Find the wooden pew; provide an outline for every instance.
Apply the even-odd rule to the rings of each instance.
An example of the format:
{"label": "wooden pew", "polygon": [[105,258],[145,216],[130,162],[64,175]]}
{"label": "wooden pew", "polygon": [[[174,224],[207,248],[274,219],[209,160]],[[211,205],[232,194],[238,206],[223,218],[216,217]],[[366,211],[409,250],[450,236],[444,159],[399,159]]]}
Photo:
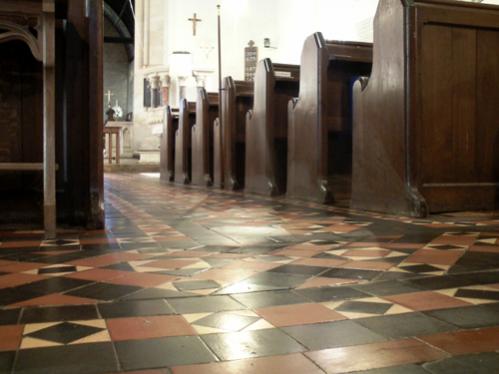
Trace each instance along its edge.
{"label": "wooden pew", "polygon": [[189,102],[185,99],[180,100],[179,113],[179,121],[178,128],[175,135],[175,165],[174,182],[182,184],[189,184],[191,181],[191,172],[192,160],[191,149],[192,141],[191,137],[192,133],[192,128],[195,122],[196,104]]}
{"label": "wooden pew", "polygon": [[273,64],[270,59],[264,59],[258,63],[255,79],[254,98],[254,108],[247,114],[246,137],[245,173],[245,192],[274,196],[285,193],[287,156],[287,108],[289,100],[298,95],[299,85],[299,66],[278,64]]}
{"label": "wooden pew", "polygon": [[354,90],[353,179],[352,204],[355,208],[425,217],[428,213],[476,209],[493,209],[499,206],[499,42],[499,7],[465,2],[436,0],[380,0],[374,23],[374,45],[373,68],[370,78],[356,83]]}
{"label": "wooden pew", "polygon": [[253,105],[253,91],[254,87],[253,82],[243,81],[236,81],[231,77],[226,77],[223,82],[221,115],[223,119],[223,130],[218,122],[215,126],[215,146],[216,150],[215,157],[218,160],[215,163],[215,186],[233,190],[244,188],[245,160],[245,137],[246,115]]}
{"label": "wooden pew", "polygon": [[352,143],[352,135],[351,90],[353,81],[358,77],[370,74],[372,62],[372,44],[355,42],[326,41],[319,32],[306,39],[303,49],[300,72],[300,94],[298,98],[291,101],[289,107],[287,196],[326,203],[343,198],[341,191],[348,198],[351,183]]}
{"label": "wooden pew", "polygon": [[219,97],[218,93],[207,93],[204,88],[198,88],[198,94],[196,108],[196,123],[192,130],[192,184],[202,186],[209,186],[213,185],[213,140],[214,122],[218,115],[219,107]]}
{"label": "wooden pew", "polygon": [[174,182],[175,160],[175,135],[178,128],[179,116],[178,109],[172,109],[169,105],[165,109],[165,114],[163,124],[163,132],[161,137],[160,154],[160,180],[168,182]]}

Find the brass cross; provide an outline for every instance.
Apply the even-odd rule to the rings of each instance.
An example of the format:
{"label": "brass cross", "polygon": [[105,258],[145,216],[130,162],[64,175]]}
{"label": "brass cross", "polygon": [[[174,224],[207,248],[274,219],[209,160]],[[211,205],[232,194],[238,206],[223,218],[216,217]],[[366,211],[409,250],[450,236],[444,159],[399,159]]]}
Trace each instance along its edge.
{"label": "brass cross", "polygon": [[194,13],[193,17],[188,19],[188,21],[192,22],[193,26],[193,36],[196,36],[197,32],[197,24],[198,22],[202,22],[202,19],[197,18],[197,13]]}
{"label": "brass cross", "polygon": [[103,96],[107,96],[108,102],[109,105],[111,102],[111,96],[113,96],[115,95],[111,92],[113,91],[108,90],[108,92]]}

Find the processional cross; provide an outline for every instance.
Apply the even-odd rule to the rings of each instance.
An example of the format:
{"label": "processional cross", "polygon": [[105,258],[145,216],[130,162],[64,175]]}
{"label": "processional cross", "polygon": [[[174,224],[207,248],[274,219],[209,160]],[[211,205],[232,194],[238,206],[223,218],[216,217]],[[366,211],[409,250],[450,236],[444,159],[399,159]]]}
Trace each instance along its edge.
{"label": "processional cross", "polygon": [[109,91],[103,96],[107,96],[109,106],[111,103],[111,97],[114,96],[114,95],[111,90],[107,90]]}
{"label": "processional cross", "polygon": [[202,19],[197,18],[197,13],[194,13],[192,18],[189,18],[188,21],[192,22],[193,26],[193,36],[196,36],[197,32],[197,24],[198,22],[202,22]]}

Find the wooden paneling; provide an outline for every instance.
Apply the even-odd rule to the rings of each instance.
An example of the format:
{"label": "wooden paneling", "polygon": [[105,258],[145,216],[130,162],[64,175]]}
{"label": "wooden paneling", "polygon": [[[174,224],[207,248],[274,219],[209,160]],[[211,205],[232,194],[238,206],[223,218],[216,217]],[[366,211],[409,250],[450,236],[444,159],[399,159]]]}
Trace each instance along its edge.
{"label": "wooden paneling", "polygon": [[178,128],[175,135],[175,165],[174,182],[182,184],[191,184],[192,160],[192,155],[191,151],[192,141],[192,128],[195,123],[195,119],[196,107],[195,103],[190,103],[185,99],[180,100],[179,113],[179,121]]}
{"label": "wooden paneling", "polygon": [[209,186],[213,185],[213,140],[214,122],[219,113],[219,97],[218,93],[207,93],[204,88],[198,88],[198,94],[196,106],[196,123],[192,130],[192,184],[200,186]]}

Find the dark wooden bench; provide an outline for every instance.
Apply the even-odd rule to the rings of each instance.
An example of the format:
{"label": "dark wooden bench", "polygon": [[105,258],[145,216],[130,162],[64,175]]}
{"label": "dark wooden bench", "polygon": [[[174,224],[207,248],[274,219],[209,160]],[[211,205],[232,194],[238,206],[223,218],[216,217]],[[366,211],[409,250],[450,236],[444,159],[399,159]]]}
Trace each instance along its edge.
{"label": "dark wooden bench", "polygon": [[498,208],[499,202],[499,6],[456,1],[432,0],[380,0],[374,23],[374,48],[373,69],[370,78],[359,81],[354,89],[353,179],[352,204],[354,208],[417,216],[440,212]]}
{"label": "dark wooden bench", "polygon": [[292,100],[289,107],[287,197],[305,199],[325,203],[341,200],[349,195],[351,180],[352,148],[352,132],[351,91],[353,83],[358,77],[370,74],[372,63],[372,44],[355,42],[326,41],[319,32],[306,39],[302,52],[300,76],[300,93],[299,98]]}
{"label": "dark wooden bench", "polygon": [[273,64],[270,59],[264,59],[258,63],[255,79],[254,98],[254,107],[247,115],[246,136],[245,177],[245,192],[274,196],[285,193],[286,183],[287,155],[287,109],[289,100],[298,95],[299,87],[299,66],[293,65]]}
{"label": "dark wooden bench", "polygon": [[215,160],[215,184],[217,187],[235,190],[240,189],[244,187],[245,137],[246,113],[253,107],[254,86],[252,82],[244,81],[236,81],[231,77],[226,77],[223,82],[221,116],[223,120],[223,130],[220,126],[219,121],[215,126]]}
{"label": "dark wooden bench", "polygon": [[191,152],[192,138],[192,128],[195,124],[196,104],[188,101],[185,99],[181,99],[179,107],[179,119],[178,128],[175,135],[175,165],[174,182],[182,184],[190,184],[192,175],[191,176],[192,158]]}
{"label": "dark wooden bench", "polygon": [[213,140],[214,122],[218,115],[219,109],[219,97],[218,93],[207,93],[204,88],[198,88],[198,94],[196,106],[196,123],[192,130],[192,184],[200,186],[213,186]]}
{"label": "dark wooden bench", "polygon": [[161,137],[160,154],[160,179],[163,181],[172,182],[174,181],[175,163],[175,136],[178,126],[179,114],[178,109],[172,109],[169,105],[165,109],[165,114],[163,124],[163,132]]}

